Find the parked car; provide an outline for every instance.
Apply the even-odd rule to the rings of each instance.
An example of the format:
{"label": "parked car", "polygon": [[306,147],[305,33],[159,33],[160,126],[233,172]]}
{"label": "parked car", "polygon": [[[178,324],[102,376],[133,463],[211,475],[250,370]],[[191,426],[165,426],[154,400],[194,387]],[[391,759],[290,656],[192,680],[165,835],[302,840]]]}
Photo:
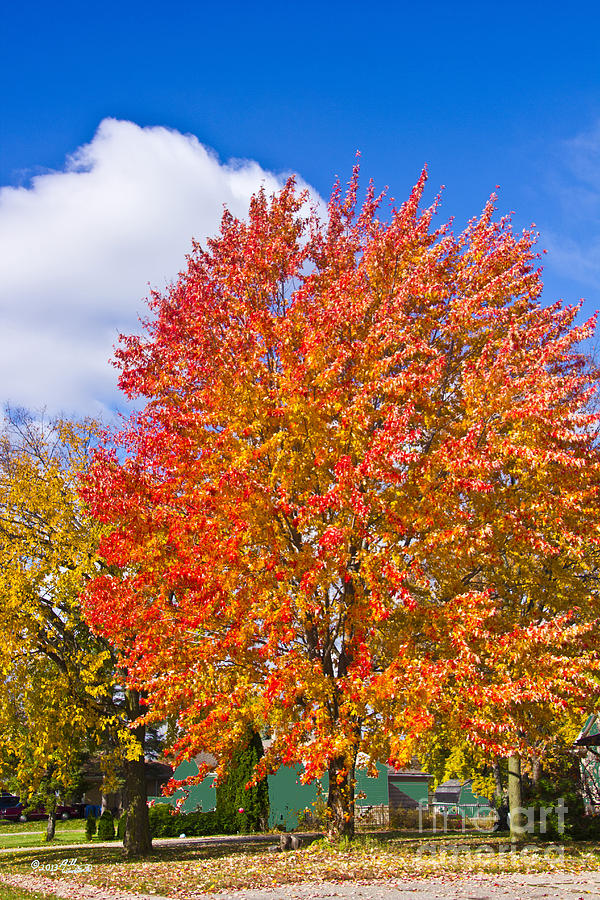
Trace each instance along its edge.
{"label": "parked car", "polygon": [[74,804],[59,804],[57,808],[57,817],[65,820],[73,818],[83,818],[85,805],[82,803],[76,803]]}
{"label": "parked car", "polygon": [[[23,822],[39,820],[47,818],[48,813],[42,805],[31,808],[21,802],[19,797],[12,795],[2,795],[0,798],[0,818],[9,821],[19,821]],[[82,817],[83,813],[83,804],[58,804],[56,812],[56,817],[64,820]]]}
{"label": "parked car", "polygon": [[2,816],[5,810],[11,809],[19,805],[21,799],[17,796],[9,793],[3,792],[0,795],[0,816]]}
{"label": "parked car", "polygon": [[7,807],[0,807],[0,817],[9,821],[18,821],[25,822],[29,820],[33,820],[46,818],[45,812],[40,808],[25,811],[25,806],[19,801],[18,803]]}

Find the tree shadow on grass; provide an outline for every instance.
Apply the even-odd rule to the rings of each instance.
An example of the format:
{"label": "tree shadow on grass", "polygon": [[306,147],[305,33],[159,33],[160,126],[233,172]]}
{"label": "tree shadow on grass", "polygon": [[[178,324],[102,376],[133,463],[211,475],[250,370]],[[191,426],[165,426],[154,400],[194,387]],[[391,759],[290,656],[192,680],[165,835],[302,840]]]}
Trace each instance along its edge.
{"label": "tree shadow on grass", "polygon": [[[77,860],[77,866],[91,865],[95,868],[117,864],[127,866],[134,866],[142,862],[150,863],[195,861],[206,859],[218,859],[239,854],[250,855],[258,855],[272,848],[268,845],[262,844],[229,843],[216,845],[196,845],[186,844],[179,847],[158,845],[149,855],[138,858],[129,858],[124,855],[123,847],[119,844],[114,847],[97,847],[85,845],[67,850],[58,846],[22,850],[13,854],[8,854],[0,860],[0,871],[34,871],[33,863],[37,862],[46,864],[59,863],[68,858]],[[275,836],[273,840],[273,848],[279,839]]]}

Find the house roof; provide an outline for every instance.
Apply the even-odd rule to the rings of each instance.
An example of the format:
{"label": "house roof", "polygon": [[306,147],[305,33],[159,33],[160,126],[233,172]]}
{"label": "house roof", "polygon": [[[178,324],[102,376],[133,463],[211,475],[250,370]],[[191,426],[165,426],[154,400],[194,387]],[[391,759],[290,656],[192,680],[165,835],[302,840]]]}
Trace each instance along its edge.
{"label": "house roof", "polygon": [[598,721],[596,715],[590,715],[584,727],[575,741],[574,746],[581,747],[600,746],[600,733],[598,733]]}
{"label": "house roof", "polygon": [[146,777],[161,780],[163,779],[168,780],[173,776],[174,771],[172,766],[166,763],[158,761],[151,761],[145,760],[145,769]]}
{"label": "house roof", "polygon": [[438,786],[434,795],[434,802],[458,803],[463,785],[465,783],[457,779],[451,779]]}
{"label": "house roof", "polygon": [[433,776],[423,771],[419,759],[414,755],[409,766],[398,768],[387,766],[387,771],[388,777],[401,776],[410,777],[433,778]]}
{"label": "house roof", "polygon": [[193,759],[198,767],[205,764],[209,766],[213,769],[217,766],[217,758],[213,754],[206,752],[201,752],[196,755]]}
{"label": "house roof", "polygon": [[420,768],[411,767],[401,768],[397,769],[391,766],[386,766],[388,777],[410,777],[430,779],[434,777],[430,774],[426,773]]}
{"label": "house roof", "polygon": [[[145,760],[145,775],[147,779],[168,781],[173,775],[173,767],[164,762]],[[84,762],[82,769],[82,773],[84,781],[90,784],[96,782],[101,783],[104,779],[104,774],[102,770],[100,759],[92,757]]]}

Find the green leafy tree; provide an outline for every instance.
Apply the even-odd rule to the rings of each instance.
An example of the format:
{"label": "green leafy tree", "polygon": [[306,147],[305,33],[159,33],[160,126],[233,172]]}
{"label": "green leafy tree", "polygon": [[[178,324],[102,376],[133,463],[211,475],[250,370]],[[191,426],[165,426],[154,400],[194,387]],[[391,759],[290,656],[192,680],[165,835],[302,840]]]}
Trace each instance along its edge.
{"label": "green leafy tree", "polygon": [[246,833],[264,830],[268,818],[269,808],[268,782],[266,776],[254,784],[248,786],[254,777],[257,765],[263,755],[263,748],[260,736],[255,730],[250,730],[234,756],[226,778],[217,786],[216,797],[217,817],[224,831]]}
{"label": "green leafy tree", "polygon": [[92,423],[78,426],[68,422],[37,419],[23,412],[9,413],[0,437],[0,670],[5,688],[0,694],[0,778],[14,778],[20,795],[26,802],[35,797],[44,801],[48,812],[47,838],[54,837],[57,798],[69,790],[83,754],[93,751],[109,756],[115,770],[124,766],[129,803],[138,813],[130,817],[133,837],[129,849],[137,855],[150,849],[143,768],[144,727],[132,731],[128,724],[139,716],[139,695],[121,688],[126,678],[107,639],[94,634],[82,617],[79,597],[87,581],[105,567],[97,551],[101,527],[89,517],[78,494],[78,481],[87,464],[89,447],[97,431]]}

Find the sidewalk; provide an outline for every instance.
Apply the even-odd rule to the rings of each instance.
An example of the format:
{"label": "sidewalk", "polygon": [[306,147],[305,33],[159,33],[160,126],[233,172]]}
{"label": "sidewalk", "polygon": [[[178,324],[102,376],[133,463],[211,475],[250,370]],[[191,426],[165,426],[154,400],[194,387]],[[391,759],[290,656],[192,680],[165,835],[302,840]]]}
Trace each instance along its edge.
{"label": "sidewalk", "polygon": [[[542,897],[557,900],[595,900],[600,897],[600,871],[574,875],[555,872],[525,875],[481,876],[399,880],[366,884],[357,882],[287,884],[267,890],[247,890],[209,894],[196,892],[192,895],[183,893],[171,895],[179,900],[259,900],[348,900],[501,900],[537,900]],[[65,900],[170,900],[156,894],[136,894],[67,881],[29,876],[0,876],[0,882],[28,890],[52,893]]]}

